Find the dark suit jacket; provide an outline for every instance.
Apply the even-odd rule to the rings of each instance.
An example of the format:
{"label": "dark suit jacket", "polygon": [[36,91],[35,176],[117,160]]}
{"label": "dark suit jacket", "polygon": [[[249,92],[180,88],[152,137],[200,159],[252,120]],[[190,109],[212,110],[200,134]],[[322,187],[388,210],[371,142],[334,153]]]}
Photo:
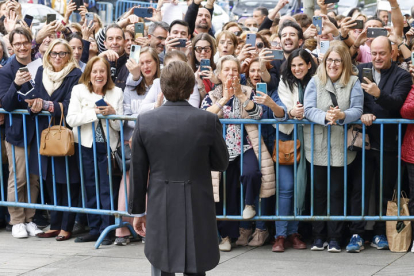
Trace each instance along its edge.
{"label": "dark suit jacket", "polygon": [[[161,107],[138,116],[132,140],[132,157],[130,173],[130,185],[129,212],[133,214],[140,214],[147,211],[147,227],[145,253],[151,264],[165,272],[178,273],[182,272],[192,273],[203,272],[213,269],[219,262],[218,238],[211,175],[211,171],[223,171],[227,168],[229,158],[227,148],[222,135],[222,126],[217,116],[211,113],[197,109],[185,102],[167,102]],[[148,205],[146,209],[146,195],[148,191]],[[149,184],[147,184],[149,170]]]}
{"label": "dark suit jacket", "polygon": [[[10,112],[16,109],[27,109],[27,104],[22,97],[20,97],[17,91],[26,92],[31,88],[29,82],[25,83],[18,89],[14,83],[14,82],[18,69],[23,66],[18,62],[16,58],[13,58],[11,62],[4,66],[0,71],[0,101],[2,106],[5,110]],[[16,146],[24,147],[23,122],[23,115],[12,115],[12,125],[7,115],[5,119],[5,129],[6,141]],[[35,133],[35,123],[33,119],[26,116],[26,125],[27,145],[30,145]]]}

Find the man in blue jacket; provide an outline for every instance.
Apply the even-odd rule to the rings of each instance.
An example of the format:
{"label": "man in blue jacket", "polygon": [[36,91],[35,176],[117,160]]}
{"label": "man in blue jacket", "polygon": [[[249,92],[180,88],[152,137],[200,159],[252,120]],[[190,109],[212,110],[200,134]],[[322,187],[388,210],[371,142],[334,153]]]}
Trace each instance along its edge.
{"label": "man in blue jacket", "polygon": [[[354,178],[351,194],[351,215],[363,216],[361,208],[362,190],[362,178],[365,177],[365,205],[368,206],[372,180],[375,177],[374,187],[377,196],[375,206],[376,210],[375,215],[386,215],[387,203],[392,197],[398,174],[398,125],[383,125],[383,170],[382,181],[383,185],[382,214],[379,214],[379,206],[381,158],[381,125],[371,123],[377,118],[401,118],[400,110],[410,90],[412,83],[410,74],[398,66],[392,59],[393,52],[391,43],[387,37],[381,36],[372,41],[371,46],[372,62],[358,65],[360,83],[364,91],[364,113],[360,120],[367,126],[372,150],[366,151],[365,168],[365,176],[362,175],[362,154],[358,154],[353,164],[352,174]],[[358,252],[363,249],[364,242],[360,236],[364,233],[365,221],[351,223],[350,230],[353,236],[347,247],[347,252]],[[374,236],[371,246],[381,249],[389,249],[388,242],[385,235],[385,221],[376,221],[374,228]],[[369,69],[372,73],[373,79],[369,80],[363,77],[363,69]],[[365,215],[368,208],[365,208]]]}
{"label": "man in blue jacket", "polygon": [[[23,136],[24,130],[23,115],[11,115],[5,118],[5,143],[9,164],[9,171],[8,190],[7,198],[10,203],[15,201],[15,188],[17,185],[17,190],[18,202],[29,202],[28,197],[30,196],[31,203],[36,203],[39,191],[39,181],[37,176],[30,174],[29,182],[26,178],[26,166],[25,155],[28,159],[29,148],[28,146],[34,137],[35,131],[35,123],[31,121],[30,117],[26,117],[26,137]],[[15,29],[8,35],[15,54],[15,59],[0,70],[0,100],[1,106],[7,111],[12,111],[16,109],[28,109],[27,104],[24,100],[17,92],[20,91],[24,93],[28,91],[32,88],[30,82],[32,78],[29,72],[20,71],[19,68],[24,67],[31,62],[31,46],[32,36],[30,31],[20,27]],[[10,219],[10,224],[13,225],[12,232],[13,237],[18,238],[25,238],[29,236],[35,236],[42,232],[32,221],[36,209],[29,209],[13,207],[9,207]],[[30,184],[30,195],[27,194],[27,184]],[[14,160],[12,153],[13,146],[14,148]]]}

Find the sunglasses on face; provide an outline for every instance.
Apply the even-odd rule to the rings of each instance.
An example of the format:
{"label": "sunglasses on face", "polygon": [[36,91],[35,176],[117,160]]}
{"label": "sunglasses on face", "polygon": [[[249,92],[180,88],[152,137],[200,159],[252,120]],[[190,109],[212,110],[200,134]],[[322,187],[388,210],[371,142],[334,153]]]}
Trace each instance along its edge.
{"label": "sunglasses on face", "polygon": [[264,47],[264,43],[262,42],[260,42],[256,44],[256,46],[258,49],[262,49]]}
{"label": "sunglasses on face", "polygon": [[205,53],[209,53],[211,50],[211,46],[204,46],[206,47],[197,46],[196,48],[195,46],[195,51],[198,53],[202,53],[203,50]]}

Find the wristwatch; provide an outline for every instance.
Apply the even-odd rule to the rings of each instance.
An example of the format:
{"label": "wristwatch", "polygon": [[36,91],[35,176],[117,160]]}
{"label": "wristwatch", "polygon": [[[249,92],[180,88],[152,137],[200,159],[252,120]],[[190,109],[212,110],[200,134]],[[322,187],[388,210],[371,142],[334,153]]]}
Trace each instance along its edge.
{"label": "wristwatch", "polygon": [[248,99],[243,103],[243,107],[245,110],[247,106],[250,102],[250,99]]}

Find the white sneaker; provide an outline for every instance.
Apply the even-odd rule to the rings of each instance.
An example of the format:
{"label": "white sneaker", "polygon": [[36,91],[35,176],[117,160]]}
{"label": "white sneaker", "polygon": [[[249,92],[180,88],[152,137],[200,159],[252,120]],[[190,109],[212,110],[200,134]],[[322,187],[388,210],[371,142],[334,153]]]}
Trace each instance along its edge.
{"label": "white sneaker", "polygon": [[222,238],[222,240],[220,244],[219,245],[219,250],[222,251],[227,252],[231,251],[231,245],[230,238],[228,237],[224,237],[226,238]]}
{"label": "white sneaker", "polygon": [[412,249],[411,247],[411,252],[414,253],[414,242],[413,240]]}
{"label": "white sneaker", "polygon": [[26,225],[23,223],[18,223],[20,224],[13,225],[12,230],[12,236],[16,238],[27,238],[28,236],[27,230],[26,229]]}
{"label": "white sneaker", "polygon": [[249,219],[253,218],[256,214],[256,213],[255,209],[253,205],[246,205],[243,211],[243,219]]}
{"label": "white sneaker", "polygon": [[43,233],[43,231],[39,229],[35,223],[31,222],[26,224],[27,233],[31,236],[36,236],[38,234]]}

